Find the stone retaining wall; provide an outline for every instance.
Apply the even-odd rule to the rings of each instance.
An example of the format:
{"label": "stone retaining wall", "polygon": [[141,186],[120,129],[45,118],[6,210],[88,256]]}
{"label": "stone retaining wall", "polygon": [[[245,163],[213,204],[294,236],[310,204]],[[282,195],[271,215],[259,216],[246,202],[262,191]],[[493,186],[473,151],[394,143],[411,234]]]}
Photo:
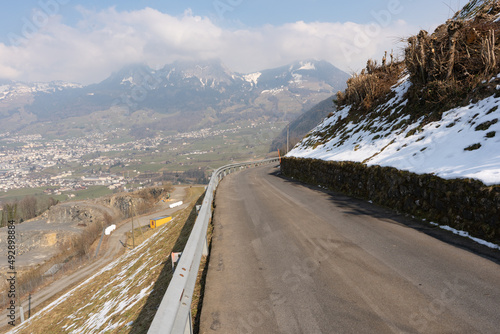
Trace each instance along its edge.
{"label": "stone retaining wall", "polygon": [[311,184],[325,186],[331,190],[341,192],[347,195],[367,200],[371,200],[375,203],[434,222],[468,232],[472,235],[495,243],[500,244],[500,186],[486,186],[480,181],[468,179],[446,180],[430,174],[416,174],[389,167],[369,166],[359,163],[326,161],[313,159],[283,158],[281,165],[282,173],[286,176]]}

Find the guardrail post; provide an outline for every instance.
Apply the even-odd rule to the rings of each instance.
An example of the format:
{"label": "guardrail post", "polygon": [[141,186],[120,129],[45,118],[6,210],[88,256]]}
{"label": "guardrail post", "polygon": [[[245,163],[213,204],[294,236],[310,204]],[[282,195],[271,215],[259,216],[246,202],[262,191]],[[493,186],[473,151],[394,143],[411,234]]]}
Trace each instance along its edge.
{"label": "guardrail post", "polygon": [[23,307],[21,306],[19,307],[20,313],[20,323],[23,323],[25,320]]}
{"label": "guardrail post", "polygon": [[189,315],[187,319],[185,329],[183,334],[193,334],[192,317],[191,311],[189,311]]}
{"label": "guardrail post", "polygon": [[204,256],[208,256],[209,252],[208,251],[208,240],[206,235],[205,237],[203,249],[202,255]]}

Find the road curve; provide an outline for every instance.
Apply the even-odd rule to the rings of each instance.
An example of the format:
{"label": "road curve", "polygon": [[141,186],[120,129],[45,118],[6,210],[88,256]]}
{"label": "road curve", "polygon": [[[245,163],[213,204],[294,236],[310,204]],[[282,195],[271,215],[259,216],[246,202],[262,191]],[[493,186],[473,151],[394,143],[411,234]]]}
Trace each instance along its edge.
{"label": "road curve", "polygon": [[224,179],[218,189],[215,203],[214,232],[200,325],[200,334],[221,333],[500,333],[500,263],[423,233],[427,227],[412,228],[416,223],[373,205],[340,195],[327,192],[276,176],[277,169],[273,167],[259,167],[230,175]]}

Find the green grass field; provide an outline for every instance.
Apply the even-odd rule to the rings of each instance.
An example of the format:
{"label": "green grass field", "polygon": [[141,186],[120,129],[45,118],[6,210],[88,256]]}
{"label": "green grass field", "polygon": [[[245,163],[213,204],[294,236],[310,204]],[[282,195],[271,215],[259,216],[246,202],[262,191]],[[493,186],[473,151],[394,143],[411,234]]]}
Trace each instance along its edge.
{"label": "green grass field", "polygon": [[[246,121],[235,124],[229,124],[214,126],[211,131],[236,130],[222,133],[204,138],[182,138],[174,140],[170,139],[166,140],[155,149],[145,150],[134,150],[94,153],[84,157],[83,161],[98,157],[133,159],[138,161],[112,166],[100,165],[84,166],[74,163],[62,166],[56,166],[44,170],[45,174],[56,175],[62,172],[72,171],[72,178],[79,178],[93,171],[109,172],[117,175],[136,176],[140,173],[168,171],[167,172],[179,171],[202,170],[209,171],[229,163],[265,158],[268,153],[271,141],[277,136],[286,124],[285,122],[252,124],[254,123]],[[60,195],[45,195],[44,190],[51,187],[17,189],[6,192],[0,192],[0,202],[11,202],[31,195],[35,196],[40,203],[47,202],[51,196],[60,201],[89,199],[101,197],[113,193],[105,186],[94,186],[84,190],[69,192],[65,192]],[[127,142],[129,136],[123,136],[119,138],[111,138],[109,142],[118,143]],[[75,198],[69,198],[68,194],[75,194]],[[162,135],[172,135],[171,131]],[[195,154],[198,152],[205,152],[202,154]]]}

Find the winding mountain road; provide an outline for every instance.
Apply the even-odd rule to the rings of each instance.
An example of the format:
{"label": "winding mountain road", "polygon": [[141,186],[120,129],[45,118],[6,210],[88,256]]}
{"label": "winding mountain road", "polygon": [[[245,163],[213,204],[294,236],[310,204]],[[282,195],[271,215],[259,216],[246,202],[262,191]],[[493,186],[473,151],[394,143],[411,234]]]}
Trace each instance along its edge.
{"label": "winding mountain road", "polygon": [[203,334],[224,333],[454,333],[498,333],[500,328],[500,252],[487,250],[481,246],[370,204],[299,183],[279,176],[277,168],[268,166],[250,169],[230,175],[223,180],[216,194],[213,239],[199,332]]}

